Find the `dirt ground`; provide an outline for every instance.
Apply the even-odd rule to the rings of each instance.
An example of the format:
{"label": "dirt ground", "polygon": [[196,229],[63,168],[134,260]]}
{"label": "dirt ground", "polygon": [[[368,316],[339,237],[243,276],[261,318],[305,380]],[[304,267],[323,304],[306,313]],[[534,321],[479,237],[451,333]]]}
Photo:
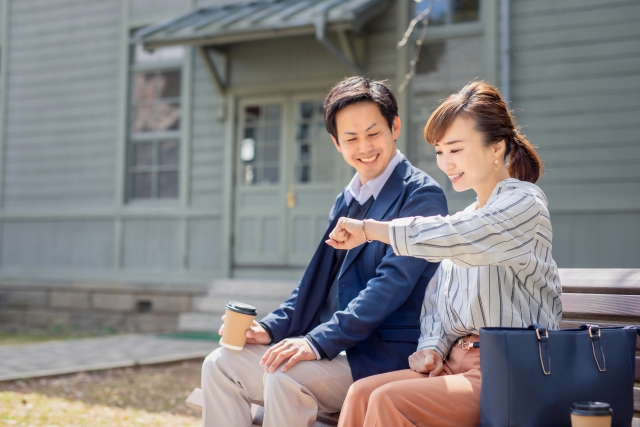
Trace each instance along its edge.
{"label": "dirt ground", "polygon": [[151,426],[200,426],[200,413],[189,409],[184,402],[192,389],[199,386],[201,362],[197,360],[172,364],[108,370],[38,379],[0,382],[0,426],[59,427],[93,426],[108,427]]}

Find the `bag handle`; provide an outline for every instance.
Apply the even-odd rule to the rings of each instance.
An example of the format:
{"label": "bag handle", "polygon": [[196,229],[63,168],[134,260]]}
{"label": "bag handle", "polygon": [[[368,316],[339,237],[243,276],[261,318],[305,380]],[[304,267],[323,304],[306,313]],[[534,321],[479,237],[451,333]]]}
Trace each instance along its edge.
{"label": "bag handle", "polygon": [[550,357],[548,351],[548,342],[549,334],[547,329],[538,324],[531,324],[528,329],[532,329],[535,330],[538,341],[540,361],[543,373],[547,376],[551,374],[551,367],[550,369],[551,362]]}

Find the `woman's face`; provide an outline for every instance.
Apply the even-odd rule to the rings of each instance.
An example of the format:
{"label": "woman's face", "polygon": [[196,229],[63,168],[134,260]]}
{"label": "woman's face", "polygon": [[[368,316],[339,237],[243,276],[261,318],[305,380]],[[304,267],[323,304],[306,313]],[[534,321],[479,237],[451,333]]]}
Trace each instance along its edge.
{"label": "woman's face", "polygon": [[[441,140],[434,145],[436,153],[438,166],[448,177],[451,181],[455,191],[460,192],[467,190],[480,188],[494,177],[497,172],[495,168],[497,159],[503,159],[504,143],[493,144],[487,147],[483,142],[482,134],[475,130],[475,123],[473,119],[458,116],[453,122]],[[498,168],[505,168],[503,161],[498,161]]]}

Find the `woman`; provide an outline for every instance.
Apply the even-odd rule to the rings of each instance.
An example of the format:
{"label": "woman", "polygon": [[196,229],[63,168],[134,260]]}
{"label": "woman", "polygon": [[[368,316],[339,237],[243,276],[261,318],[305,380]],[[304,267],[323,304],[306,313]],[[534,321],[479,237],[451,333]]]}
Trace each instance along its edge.
{"label": "woman", "polygon": [[426,140],[435,148],[438,167],[446,173],[456,191],[475,190],[478,201],[463,211],[449,216],[403,218],[388,222],[342,218],[326,242],[337,249],[350,249],[371,240],[378,240],[390,244],[397,255],[414,256],[441,263],[425,294],[421,320],[421,335],[416,352],[408,360],[411,369],[373,376],[358,381],[351,386],[340,417],[340,426],[475,426],[479,425],[480,355],[473,343],[478,341],[479,329],[486,326],[525,327],[535,322],[551,329],[558,329],[562,311],[560,299],[561,289],[556,265],[551,255],[552,232],[546,197],[536,185],[543,171],[543,165],[534,148],[519,131],[503,99],[495,88],[483,82],[472,82],[443,102],[430,117],[424,132]]}

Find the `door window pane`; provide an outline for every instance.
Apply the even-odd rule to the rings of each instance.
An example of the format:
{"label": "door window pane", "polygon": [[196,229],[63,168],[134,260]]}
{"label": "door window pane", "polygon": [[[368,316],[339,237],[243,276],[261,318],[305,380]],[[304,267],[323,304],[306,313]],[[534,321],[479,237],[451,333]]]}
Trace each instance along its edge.
{"label": "door window pane", "polygon": [[[277,104],[269,104],[265,105],[253,105],[245,107],[243,111],[244,121],[243,138],[238,145],[240,160],[242,164],[240,171],[239,181],[245,185],[274,184],[280,182],[280,156],[281,134],[281,106]],[[249,153],[249,142],[251,142],[252,153]]]}
{"label": "door window pane", "polygon": [[317,100],[315,101],[305,101],[298,104],[298,109],[296,129],[296,150],[295,179],[298,183],[331,182],[334,178],[333,174],[334,168],[335,156],[333,144],[325,129],[323,115],[323,101]]}

